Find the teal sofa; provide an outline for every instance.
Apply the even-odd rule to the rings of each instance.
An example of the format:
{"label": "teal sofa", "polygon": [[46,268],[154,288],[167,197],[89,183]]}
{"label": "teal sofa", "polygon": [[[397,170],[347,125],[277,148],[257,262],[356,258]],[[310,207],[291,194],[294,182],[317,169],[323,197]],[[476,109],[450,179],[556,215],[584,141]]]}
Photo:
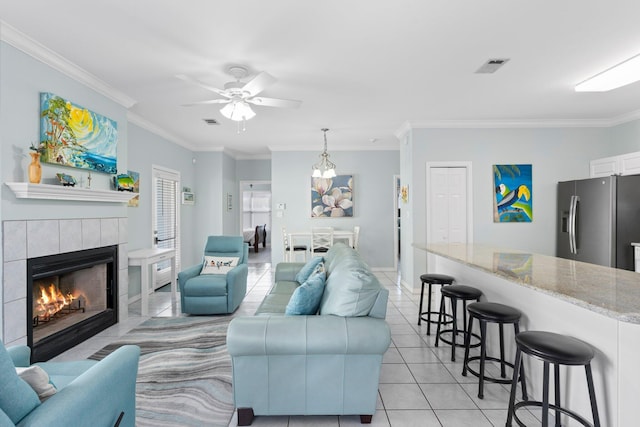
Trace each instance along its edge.
{"label": "teal sofa", "polygon": [[30,349],[26,346],[17,346],[5,348],[0,341],[0,409],[0,427],[19,426],[79,426],[102,427],[135,427],[135,391],[140,351],[139,347],[130,345],[121,347],[100,361],[84,360],[73,362],[42,362],[36,364],[48,374],[50,383],[56,388],[57,392],[41,403],[35,391],[25,382],[17,378],[14,367],[28,367],[30,360]]}
{"label": "teal sofa", "polygon": [[182,312],[187,314],[204,315],[233,313],[245,297],[247,285],[248,265],[248,245],[243,240],[243,236],[209,236],[204,249],[204,257],[239,257],[238,265],[225,274],[200,274],[203,267],[203,263],[187,268],[178,274],[178,280]]}
{"label": "teal sofa", "polygon": [[356,251],[344,244],[338,242],[324,256],[327,279],[317,315],[284,316],[285,309],[294,290],[300,285],[294,278],[305,263],[279,263],[276,268],[274,285],[261,303],[254,316],[237,317],[230,322],[227,337],[227,346],[232,359],[234,401],[238,414],[238,425],[250,425],[255,415],[359,415],[362,423],[370,423],[375,412],[380,370],[383,356],[390,344],[390,329],[385,321],[388,293]]}

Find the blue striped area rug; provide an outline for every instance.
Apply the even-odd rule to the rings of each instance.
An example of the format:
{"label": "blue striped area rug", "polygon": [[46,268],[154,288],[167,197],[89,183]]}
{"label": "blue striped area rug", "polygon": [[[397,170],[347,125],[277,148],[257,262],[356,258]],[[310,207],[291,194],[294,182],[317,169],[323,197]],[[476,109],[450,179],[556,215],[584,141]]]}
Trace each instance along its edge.
{"label": "blue striped area rug", "polygon": [[228,426],[234,411],[232,391],[232,375],[231,360],[226,348],[226,335],[230,317],[179,317],[175,318],[157,317],[148,320],[94,354],[91,359],[100,360],[120,346],[128,344],[138,345],[141,349],[141,355],[136,390],[136,426],[170,427],[183,426]]}

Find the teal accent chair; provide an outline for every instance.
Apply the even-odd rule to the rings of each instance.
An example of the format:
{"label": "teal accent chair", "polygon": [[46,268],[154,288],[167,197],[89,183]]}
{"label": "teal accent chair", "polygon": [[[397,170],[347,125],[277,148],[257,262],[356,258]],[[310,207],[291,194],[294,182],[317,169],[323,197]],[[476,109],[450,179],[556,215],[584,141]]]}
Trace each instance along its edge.
{"label": "teal accent chair", "polygon": [[[41,403],[33,390],[25,382],[21,386],[9,388],[11,383],[15,385],[16,378],[15,367],[30,367],[30,348],[23,345],[7,347],[0,341],[0,418],[0,427],[55,426],[67,425],[101,427],[134,427],[136,416],[136,382],[140,353],[140,347],[132,345],[126,345],[117,349],[100,361],[90,360],[83,360],[64,362],[42,362],[36,363],[49,375],[49,382],[57,389],[56,393]],[[22,404],[18,421],[15,414],[15,404]],[[33,394],[33,403],[25,408],[23,402],[30,400],[29,393]],[[14,406],[13,408],[3,407],[3,405]],[[9,397],[5,393],[13,393]],[[12,413],[14,419],[9,418]]]}
{"label": "teal accent chair", "polygon": [[178,280],[180,292],[181,308],[183,313],[200,315],[221,314],[233,313],[241,303],[246,293],[248,269],[248,245],[243,240],[243,236],[209,236],[204,249],[204,256],[231,257],[239,257],[238,265],[229,271],[226,275],[220,274],[210,274],[200,275],[203,263],[187,268],[178,274]]}

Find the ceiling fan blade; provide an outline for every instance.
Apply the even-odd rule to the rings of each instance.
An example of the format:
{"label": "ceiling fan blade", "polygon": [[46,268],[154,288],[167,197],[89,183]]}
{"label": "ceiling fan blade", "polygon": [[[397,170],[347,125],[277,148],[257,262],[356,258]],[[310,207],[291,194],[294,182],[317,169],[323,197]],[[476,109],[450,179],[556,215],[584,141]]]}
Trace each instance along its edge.
{"label": "ceiling fan blade", "polygon": [[181,74],[177,74],[176,77],[187,82],[197,85],[222,96],[229,97],[230,97],[227,93],[226,91],[216,88],[198,80],[188,76]]}
{"label": "ceiling fan blade", "polygon": [[191,103],[185,104],[180,104],[183,106],[195,106],[199,105],[220,104],[225,104],[231,102],[231,99],[211,99],[213,100],[208,100]]}
{"label": "ceiling fan blade", "polygon": [[255,105],[272,107],[291,108],[297,108],[301,105],[302,101],[296,100],[291,100],[281,99],[262,97],[252,97],[245,100],[250,103]]}
{"label": "ceiling fan blade", "polygon": [[277,79],[268,73],[263,71],[254,78],[248,82],[243,86],[242,90],[248,92],[252,96],[256,95],[262,91],[267,87],[271,85],[277,81]]}

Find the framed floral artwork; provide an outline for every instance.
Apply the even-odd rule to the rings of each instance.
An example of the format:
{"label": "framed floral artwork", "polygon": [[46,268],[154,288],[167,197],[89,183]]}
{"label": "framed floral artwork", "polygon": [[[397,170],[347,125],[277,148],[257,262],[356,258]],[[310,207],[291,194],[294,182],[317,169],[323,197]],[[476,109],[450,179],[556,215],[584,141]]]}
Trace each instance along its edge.
{"label": "framed floral artwork", "polygon": [[117,144],[118,140],[117,123],[113,120],[94,112],[51,93],[40,93],[41,120],[39,149],[43,162],[113,174],[117,173]]}
{"label": "framed floral artwork", "polygon": [[311,218],[328,217],[353,217],[353,175],[339,175],[332,178],[311,178]]}

